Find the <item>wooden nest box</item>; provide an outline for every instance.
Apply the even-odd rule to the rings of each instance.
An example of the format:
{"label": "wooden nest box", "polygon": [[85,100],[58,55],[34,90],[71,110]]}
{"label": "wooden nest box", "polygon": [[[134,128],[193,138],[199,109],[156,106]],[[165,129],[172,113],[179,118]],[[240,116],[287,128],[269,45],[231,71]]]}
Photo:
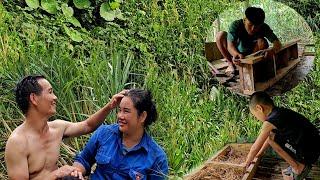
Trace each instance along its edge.
{"label": "wooden nest box", "polygon": [[[246,56],[244,59],[240,59],[240,64],[236,67],[239,71],[239,85],[240,93],[246,95],[250,95],[257,91],[263,91],[272,86],[283,77],[301,61],[298,54],[298,40],[294,40],[284,44],[282,48],[271,57],[264,58],[264,55],[259,55],[259,53],[255,53],[251,55]],[[216,66],[214,67],[218,69],[227,66],[227,64],[223,58],[217,47],[215,43],[205,43],[205,54],[208,61],[216,61],[213,63],[209,62],[211,67]],[[219,61],[223,63],[215,63],[219,62]]]}

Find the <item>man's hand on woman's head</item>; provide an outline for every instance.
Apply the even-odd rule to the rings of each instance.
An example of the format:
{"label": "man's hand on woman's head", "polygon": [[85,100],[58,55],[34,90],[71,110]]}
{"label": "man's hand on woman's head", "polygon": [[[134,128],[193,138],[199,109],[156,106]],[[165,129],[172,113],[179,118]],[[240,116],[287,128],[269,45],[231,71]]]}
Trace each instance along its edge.
{"label": "man's hand on woman's head", "polygon": [[112,109],[116,108],[120,103],[122,99],[124,96],[124,94],[128,92],[130,90],[122,90],[122,91],[112,96],[112,97],[109,103],[109,107]]}

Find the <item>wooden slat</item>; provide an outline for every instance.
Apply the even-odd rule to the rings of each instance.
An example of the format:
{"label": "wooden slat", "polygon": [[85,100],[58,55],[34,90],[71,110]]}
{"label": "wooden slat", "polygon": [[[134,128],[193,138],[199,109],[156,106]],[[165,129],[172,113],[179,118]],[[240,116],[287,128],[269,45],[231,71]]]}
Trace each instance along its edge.
{"label": "wooden slat", "polygon": [[247,171],[243,177],[242,180],[251,180],[253,178],[258,167],[259,162],[260,164],[261,157],[257,158],[254,159],[252,164],[250,164],[250,165],[247,170]]}
{"label": "wooden slat", "polygon": [[220,60],[217,60],[209,62],[212,66],[219,70],[220,69],[222,69],[228,67],[228,63],[224,60],[222,59],[218,59]]}
{"label": "wooden slat", "polygon": [[[277,180],[281,180],[283,179],[281,171],[289,166],[290,165],[283,160],[279,158],[268,156],[264,156],[259,164],[258,168],[253,179],[255,180],[262,179]],[[320,164],[314,164],[311,170],[306,179],[307,180],[319,180],[320,178]]]}
{"label": "wooden slat", "polygon": [[192,170],[191,172],[186,175],[185,175],[183,179],[189,180],[187,179],[192,179],[192,177],[198,173],[198,172],[208,164],[206,163],[210,163],[212,160],[213,159],[214,159],[220,155],[222,153],[226,151],[228,150],[226,149],[230,146],[229,145],[225,145],[222,149],[217,152],[204,163],[201,165]]}
{"label": "wooden slat", "polygon": [[[242,165],[225,162],[214,161],[218,156],[225,155],[227,152],[229,148],[238,149],[248,149],[249,152],[250,148],[253,145],[250,143],[241,143],[243,144],[236,143],[233,143],[225,145],[221,150],[220,150],[217,152],[204,163],[191,171],[191,172],[184,176],[183,179],[190,180],[191,180],[193,176],[194,176],[206,166],[215,167],[231,168],[229,167],[235,168],[241,170],[243,170],[244,167]],[[257,166],[259,162],[258,160],[256,163],[252,164],[253,166]],[[249,169],[252,170],[256,170],[253,168]],[[249,180],[251,179],[247,179],[245,180]],[[250,171],[249,174],[251,173]]]}
{"label": "wooden slat", "polygon": [[298,43],[301,39],[295,39],[290,41],[289,41],[284,44],[277,53],[278,53],[283,50],[289,47]]}
{"label": "wooden slat", "polygon": [[293,68],[300,62],[300,60],[299,58],[291,61],[290,61],[288,66],[278,70],[276,75],[275,77],[271,79],[266,82],[260,82],[256,83],[256,91],[263,91],[270,87],[282,78]]}
{"label": "wooden slat", "polygon": [[[240,62],[243,64],[254,64],[263,60],[264,58],[263,57],[265,56],[260,55],[259,56],[249,57],[244,59],[240,59]],[[240,66],[242,66],[241,63]]]}
{"label": "wooden slat", "polygon": [[214,61],[212,60],[222,59],[223,57],[218,48],[216,44],[216,42],[206,42],[205,45],[205,57],[206,57],[208,61]]}

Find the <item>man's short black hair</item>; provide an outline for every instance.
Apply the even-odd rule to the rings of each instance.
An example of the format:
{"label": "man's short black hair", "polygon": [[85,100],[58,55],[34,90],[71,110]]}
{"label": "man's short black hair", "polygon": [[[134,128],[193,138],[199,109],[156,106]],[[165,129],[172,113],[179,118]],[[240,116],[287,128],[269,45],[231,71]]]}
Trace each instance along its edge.
{"label": "man's short black hair", "polygon": [[257,92],[256,92],[251,95],[249,104],[250,108],[254,107],[258,104],[263,105],[272,106],[273,108],[274,104],[274,103],[270,96],[265,92],[263,91],[259,91]]}
{"label": "man's short black hair", "polygon": [[37,95],[41,94],[42,90],[42,87],[39,85],[38,80],[40,79],[44,79],[46,78],[42,75],[30,75],[23,78],[18,82],[16,86],[15,91],[16,102],[18,106],[23,113],[24,114],[26,114],[28,111],[30,103],[30,94],[33,93],[37,94]]}
{"label": "man's short black hair", "polygon": [[254,25],[260,25],[264,23],[265,17],[265,13],[261,8],[255,7],[248,7],[245,12],[245,15],[248,20]]}

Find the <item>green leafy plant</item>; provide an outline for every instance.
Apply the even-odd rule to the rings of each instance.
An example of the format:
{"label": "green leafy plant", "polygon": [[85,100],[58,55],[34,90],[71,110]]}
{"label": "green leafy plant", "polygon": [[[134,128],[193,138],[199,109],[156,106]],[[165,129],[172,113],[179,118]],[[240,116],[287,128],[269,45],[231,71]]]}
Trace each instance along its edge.
{"label": "green leafy plant", "polygon": [[74,5],[79,9],[84,9],[89,8],[91,4],[90,0],[73,0]]}
{"label": "green leafy plant", "polygon": [[56,14],[58,10],[57,5],[57,4],[56,0],[41,0],[41,7],[46,11],[51,14]]}
{"label": "green leafy plant", "polygon": [[40,0],[26,0],[26,4],[30,7],[34,9],[38,8],[40,4],[39,1]]}

